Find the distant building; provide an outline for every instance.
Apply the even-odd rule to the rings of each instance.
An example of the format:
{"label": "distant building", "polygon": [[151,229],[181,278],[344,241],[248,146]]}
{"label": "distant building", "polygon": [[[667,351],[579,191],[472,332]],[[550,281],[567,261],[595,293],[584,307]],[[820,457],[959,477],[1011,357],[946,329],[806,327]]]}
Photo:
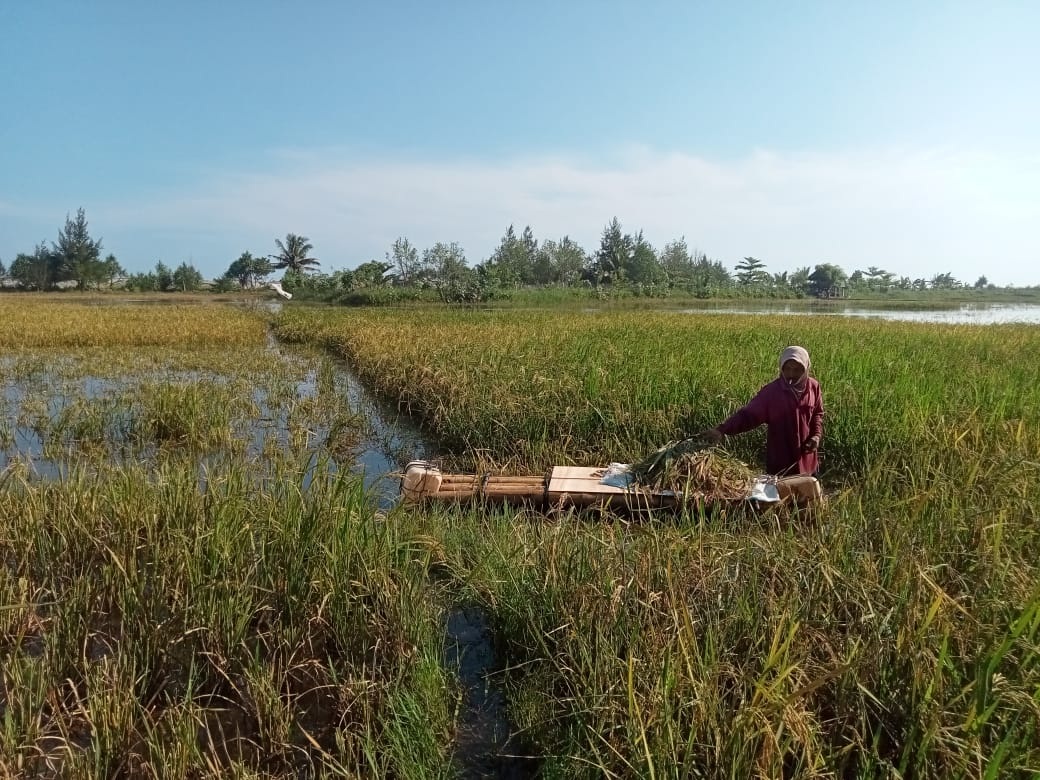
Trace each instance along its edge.
{"label": "distant building", "polygon": [[836,285],[822,291],[818,295],[819,298],[849,298],[849,289],[847,285]]}

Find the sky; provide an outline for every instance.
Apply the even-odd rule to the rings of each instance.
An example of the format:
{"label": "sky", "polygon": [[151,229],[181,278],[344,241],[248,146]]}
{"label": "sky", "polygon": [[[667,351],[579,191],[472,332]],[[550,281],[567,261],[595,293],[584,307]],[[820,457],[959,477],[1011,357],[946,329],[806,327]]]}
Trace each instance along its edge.
{"label": "sky", "polygon": [[270,254],[288,232],[308,236],[326,273],[383,257],[398,236],[423,249],[438,241],[460,243],[471,265],[491,255],[509,225],[530,226],[539,240],[569,236],[593,252],[612,217],[659,248],[678,238],[728,267],[751,255],[777,273],[828,261],[851,271],[876,266],[913,279],[948,273],[970,283],[982,274],[997,285],[1040,285],[1040,2],[723,3],[613,0],[385,2],[269,2],[265,0],[167,3],[4,0],[0,10],[0,263],[57,238],[67,216],[84,207],[92,235],[132,273],[188,261],[208,277],[220,276],[241,253]]}

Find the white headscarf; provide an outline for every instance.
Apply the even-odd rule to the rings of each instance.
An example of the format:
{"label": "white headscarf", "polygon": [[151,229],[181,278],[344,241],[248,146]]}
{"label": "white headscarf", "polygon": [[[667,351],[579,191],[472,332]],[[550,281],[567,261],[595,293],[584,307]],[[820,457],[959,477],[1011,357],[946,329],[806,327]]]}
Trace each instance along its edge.
{"label": "white headscarf", "polygon": [[808,351],[800,346],[788,346],[781,354],[779,361],[779,368],[782,376],[782,369],[785,363],[789,360],[793,360],[803,366],[805,370],[802,376],[796,383],[788,384],[787,385],[795,395],[800,397],[804,392],[807,386],[807,382],[811,363]]}

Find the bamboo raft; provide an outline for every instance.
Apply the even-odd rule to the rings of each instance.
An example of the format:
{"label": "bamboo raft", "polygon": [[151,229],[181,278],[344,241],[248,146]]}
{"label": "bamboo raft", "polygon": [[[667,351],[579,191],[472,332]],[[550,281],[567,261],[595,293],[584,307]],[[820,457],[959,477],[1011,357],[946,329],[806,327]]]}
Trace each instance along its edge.
{"label": "bamboo raft", "polygon": [[809,475],[779,478],[760,477],[744,498],[722,502],[717,498],[700,493],[682,494],[669,491],[656,491],[637,486],[620,487],[602,482],[605,469],[594,467],[555,466],[545,475],[516,476],[487,474],[445,474],[427,461],[413,461],[406,466],[402,479],[401,490],[404,501],[411,503],[457,503],[479,501],[495,504],[516,504],[555,509],[596,507],[624,512],[663,509],[673,510],[748,502],[759,507],[793,504],[803,507],[821,500],[822,494],[819,481]]}

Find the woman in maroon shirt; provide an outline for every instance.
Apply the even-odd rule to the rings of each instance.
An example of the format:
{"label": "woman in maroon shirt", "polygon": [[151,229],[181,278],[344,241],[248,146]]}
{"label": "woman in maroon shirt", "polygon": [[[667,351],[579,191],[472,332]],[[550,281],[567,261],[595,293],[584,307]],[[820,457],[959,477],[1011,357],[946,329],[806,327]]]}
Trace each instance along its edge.
{"label": "woman in maroon shirt", "polygon": [[824,412],[820,387],[817,380],[809,376],[810,360],[807,350],[798,346],[791,346],[784,350],[779,361],[780,377],[761,388],[750,401],[721,424],[704,434],[716,443],[725,436],[739,434],[767,424],[766,468],[768,473],[776,475],[815,474],[818,469],[818,450],[822,436]]}

